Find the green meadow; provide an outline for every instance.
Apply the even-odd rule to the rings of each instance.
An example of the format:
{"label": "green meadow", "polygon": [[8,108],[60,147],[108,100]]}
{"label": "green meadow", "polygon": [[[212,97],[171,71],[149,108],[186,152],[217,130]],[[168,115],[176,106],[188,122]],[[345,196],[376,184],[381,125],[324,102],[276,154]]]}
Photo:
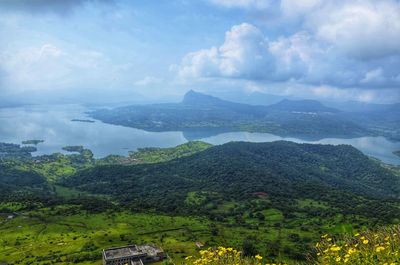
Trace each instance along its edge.
{"label": "green meadow", "polygon": [[[293,256],[294,252],[307,251],[311,243],[317,240],[322,232],[318,227],[318,218],[311,220],[302,219],[300,213],[296,218],[286,219],[279,210],[269,209],[261,211],[264,217],[262,220],[248,212],[244,213],[240,221],[230,217],[220,222],[203,217],[187,216],[170,216],[157,213],[135,213],[127,211],[108,211],[100,213],[89,213],[71,205],[64,205],[48,208],[43,208],[27,212],[19,212],[13,219],[0,223],[0,261],[10,264],[101,264],[101,250],[105,248],[130,244],[155,244],[162,247],[177,264],[189,255],[195,255],[199,249],[195,243],[200,243],[206,246],[230,246],[241,250],[244,241],[252,245],[257,252],[274,260],[287,260],[288,255]],[[351,225],[345,224],[338,226],[340,215],[337,220],[324,223],[325,231],[340,233],[352,229]],[[214,210],[215,213],[226,214],[234,207],[239,206],[229,202]]]}

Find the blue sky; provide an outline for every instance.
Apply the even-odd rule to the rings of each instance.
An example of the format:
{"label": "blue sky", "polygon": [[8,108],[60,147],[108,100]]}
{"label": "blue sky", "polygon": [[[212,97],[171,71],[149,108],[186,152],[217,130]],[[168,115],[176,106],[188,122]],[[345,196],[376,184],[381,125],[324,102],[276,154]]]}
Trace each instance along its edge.
{"label": "blue sky", "polygon": [[356,100],[385,103],[400,102],[400,2],[396,0],[364,1],[334,0],[151,0],[146,1],[108,0],[0,0],[0,96],[4,99],[10,98],[28,101],[57,100],[92,102],[102,101],[174,100],[190,88],[208,93],[229,92],[251,93],[256,91],[280,95],[329,100]]}

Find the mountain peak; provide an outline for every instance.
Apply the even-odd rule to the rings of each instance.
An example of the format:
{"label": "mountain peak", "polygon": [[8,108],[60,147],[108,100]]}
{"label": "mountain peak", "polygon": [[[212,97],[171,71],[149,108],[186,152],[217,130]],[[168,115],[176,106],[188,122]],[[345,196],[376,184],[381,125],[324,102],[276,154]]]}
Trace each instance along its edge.
{"label": "mountain peak", "polygon": [[293,100],[285,99],[275,104],[271,105],[270,104],[270,109],[284,111],[290,111],[311,112],[329,112],[334,113],[339,112],[339,110],[325,106],[320,102],[316,100]]}
{"label": "mountain peak", "polygon": [[183,104],[196,105],[214,105],[214,104],[222,102],[224,100],[219,99],[219,98],[201,93],[193,90],[189,90],[184,96],[183,100],[182,101]]}

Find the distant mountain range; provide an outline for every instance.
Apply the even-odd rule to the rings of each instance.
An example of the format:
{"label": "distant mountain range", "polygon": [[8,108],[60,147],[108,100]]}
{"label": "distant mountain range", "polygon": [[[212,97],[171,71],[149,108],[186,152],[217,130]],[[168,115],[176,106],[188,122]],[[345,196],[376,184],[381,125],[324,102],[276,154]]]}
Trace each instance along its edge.
{"label": "distant mountain range", "polygon": [[185,94],[183,100],[181,104],[185,105],[194,106],[202,106],[223,107],[228,108],[234,110],[242,110],[247,109],[253,111],[259,110],[264,112],[269,111],[287,111],[310,112],[330,112],[335,113],[339,112],[339,110],[332,108],[327,107],[315,100],[294,100],[284,99],[274,104],[269,105],[266,107],[262,105],[253,105],[241,103],[236,103],[231,101],[223,100],[219,98],[190,90],[190,91]]}
{"label": "distant mountain range", "polygon": [[[226,93],[218,92],[213,93],[214,96],[228,100],[234,102],[252,105],[262,105],[266,106],[274,104],[286,99],[293,101],[302,101],[303,99],[290,96],[284,96],[269,94],[261,92],[254,92],[248,93],[237,91],[224,92]],[[370,103],[358,101],[339,101],[323,100],[322,103],[326,106],[338,109],[339,110],[349,112],[363,112],[380,111],[387,110],[393,108],[400,109],[400,103],[392,104],[382,104]]]}
{"label": "distant mountain range", "polygon": [[185,94],[183,100],[179,103],[135,105],[110,109],[103,109],[91,112],[90,116],[103,122],[131,127],[152,131],[171,131],[175,130],[190,131],[208,130],[223,131],[236,131],[265,132],[279,135],[311,139],[316,139],[330,137],[353,137],[382,135],[394,140],[400,140],[400,105],[389,105],[376,107],[368,111],[368,116],[363,112],[349,112],[326,106],[317,100],[294,100],[284,99],[274,104],[268,105],[254,105],[232,102],[191,90]]}

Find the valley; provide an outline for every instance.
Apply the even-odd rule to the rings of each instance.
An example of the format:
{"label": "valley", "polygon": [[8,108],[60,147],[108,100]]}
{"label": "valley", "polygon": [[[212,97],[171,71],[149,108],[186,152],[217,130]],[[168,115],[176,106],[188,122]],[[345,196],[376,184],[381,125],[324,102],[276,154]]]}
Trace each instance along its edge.
{"label": "valley", "polygon": [[[289,263],[304,260],[322,234],[329,233],[336,235],[355,232],[367,227],[395,224],[400,221],[399,174],[396,167],[385,167],[350,146],[306,145],[280,141],[271,143],[249,143],[241,142],[215,146],[200,142],[192,142],[172,148],[146,148],[133,153],[128,157],[112,156],[101,159],[93,159],[90,150],[85,149],[76,154],[57,154],[35,157],[16,158],[12,153],[1,160],[0,182],[1,196],[0,212],[5,220],[11,214],[14,218],[0,223],[0,232],[5,235],[0,240],[0,260],[15,264],[38,264],[57,263],[100,264],[102,248],[130,244],[153,243],[162,247],[175,262],[179,262],[189,255],[194,255],[198,252],[197,242],[209,246],[230,246],[241,250],[245,244],[251,245],[254,253],[260,254],[272,261]],[[351,178],[347,178],[347,172],[351,172]]]}
{"label": "valley", "polygon": [[400,0],[291,1],[287,0],[180,0],[158,1],[104,0],[0,0],[0,265],[340,265],[400,265]]}

